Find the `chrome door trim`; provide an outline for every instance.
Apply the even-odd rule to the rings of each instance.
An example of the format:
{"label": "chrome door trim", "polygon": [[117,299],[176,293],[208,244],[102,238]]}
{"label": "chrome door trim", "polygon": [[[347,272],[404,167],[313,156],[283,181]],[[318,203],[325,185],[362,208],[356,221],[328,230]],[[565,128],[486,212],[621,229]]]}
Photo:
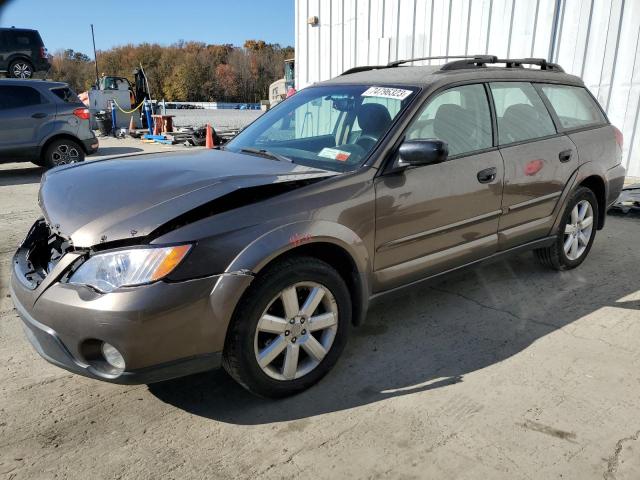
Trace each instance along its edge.
{"label": "chrome door trim", "polygon": [[511,212],[511,211],[526,207],[549,200],[556,198],[561,196],[563,192],[559,191],[553,193],[534,198],[529,200],[512,205],[507,208],[507,212]]}

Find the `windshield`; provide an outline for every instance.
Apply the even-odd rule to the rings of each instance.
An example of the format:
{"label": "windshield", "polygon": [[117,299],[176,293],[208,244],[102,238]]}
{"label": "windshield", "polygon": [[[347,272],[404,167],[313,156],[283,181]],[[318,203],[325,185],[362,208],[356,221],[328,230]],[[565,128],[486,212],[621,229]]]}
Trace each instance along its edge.
{"label": "windshield", "polygon": [[330,85],[303,89],[265,114],[236,136],[224,149],[247,154],[268,153],[274,156],[286,157],[293,162],[308,166],[342,172],[354,170],[359,167],[391,126],[394,120],[413,98],[418,89],[414,87],[383,87],[364,85]]}

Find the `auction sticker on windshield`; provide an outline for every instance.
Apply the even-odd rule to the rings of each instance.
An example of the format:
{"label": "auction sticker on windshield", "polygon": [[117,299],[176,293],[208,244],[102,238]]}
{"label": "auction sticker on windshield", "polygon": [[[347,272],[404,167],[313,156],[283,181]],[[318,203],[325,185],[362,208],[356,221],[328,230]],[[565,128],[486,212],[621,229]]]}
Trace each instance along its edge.
{"label": "auction sticker on windshield", "polygon": [[381,87],[371,87],[361,94],[361,96],[366,97],[374,97],[389,98],[394,99],[403,100],[413,93],[411,90],[401,89],[397,88]]}
{"label": "auction sticker on windshield", "polygon": [[318,156],[332,159],[340,161],[346,161],[349,157],[351,153],[336,149],[324,147],[318,154]]}

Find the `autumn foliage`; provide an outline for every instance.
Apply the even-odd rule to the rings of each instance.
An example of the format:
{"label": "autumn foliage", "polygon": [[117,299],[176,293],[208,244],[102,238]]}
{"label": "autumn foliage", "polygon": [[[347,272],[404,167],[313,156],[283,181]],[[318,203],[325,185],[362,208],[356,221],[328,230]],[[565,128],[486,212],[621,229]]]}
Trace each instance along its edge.
{"label": "autumn foliage", "polygon": [[[98,52],[98,64],[100,74],[120,76],[133,80],[133,70],[141,64],[146,72],[153,98],[171,101],[225,101],[254,102],[268,98],[268,85],[284,75],[284,60],[294,56],[293,48],[272,44],[259,40],[247,40],[242,48],[229,45],[210,45],[198,42],[179,42],[169,46],[154,44],[126,45]],[[65,50],[52,55],[51,79],[68,82],[78,92],[88,89],[95,81],[95,68],[93,60],[83,53]]]}

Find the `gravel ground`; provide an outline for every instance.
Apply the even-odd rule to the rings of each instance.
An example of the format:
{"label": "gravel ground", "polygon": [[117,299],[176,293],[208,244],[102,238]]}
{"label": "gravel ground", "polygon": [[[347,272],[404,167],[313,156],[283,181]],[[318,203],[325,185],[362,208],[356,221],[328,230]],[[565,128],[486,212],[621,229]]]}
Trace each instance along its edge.
{"label": "gravel ground", "polygon": [[202,126],[210,122],[214,128],[242,128],[260,116],[264,112],[257,110],[229,110],[225,109],[217,110],[198,110],[168,109],[166,114],[175,115],[174,122],[175,126]]}
{"label": "gravel ground", "polygon": [[[559,273],[540,267],[529,254],[451,277],[433,286],[416,286],[388,298],[369,312],[366,324],[354,330],[340,363],[319,385],[295,397],[279,401],[262,400],[249,395],[220,370],[149,386],[115,386],[74,375],[48,364],[29,346],[8,294],[11,254],[38,214],[37,193],[42,169],[26,164],[0,165],[0,477],[13,480],[67,478],[121,479],[292,478],[575,479],[640,479],[640,324],[640,218],[629,216],[608,216],[606,230],[599,232],[588,260],[576,270]],[[99,156],[141,152],[147,145],[104,140]]]}

